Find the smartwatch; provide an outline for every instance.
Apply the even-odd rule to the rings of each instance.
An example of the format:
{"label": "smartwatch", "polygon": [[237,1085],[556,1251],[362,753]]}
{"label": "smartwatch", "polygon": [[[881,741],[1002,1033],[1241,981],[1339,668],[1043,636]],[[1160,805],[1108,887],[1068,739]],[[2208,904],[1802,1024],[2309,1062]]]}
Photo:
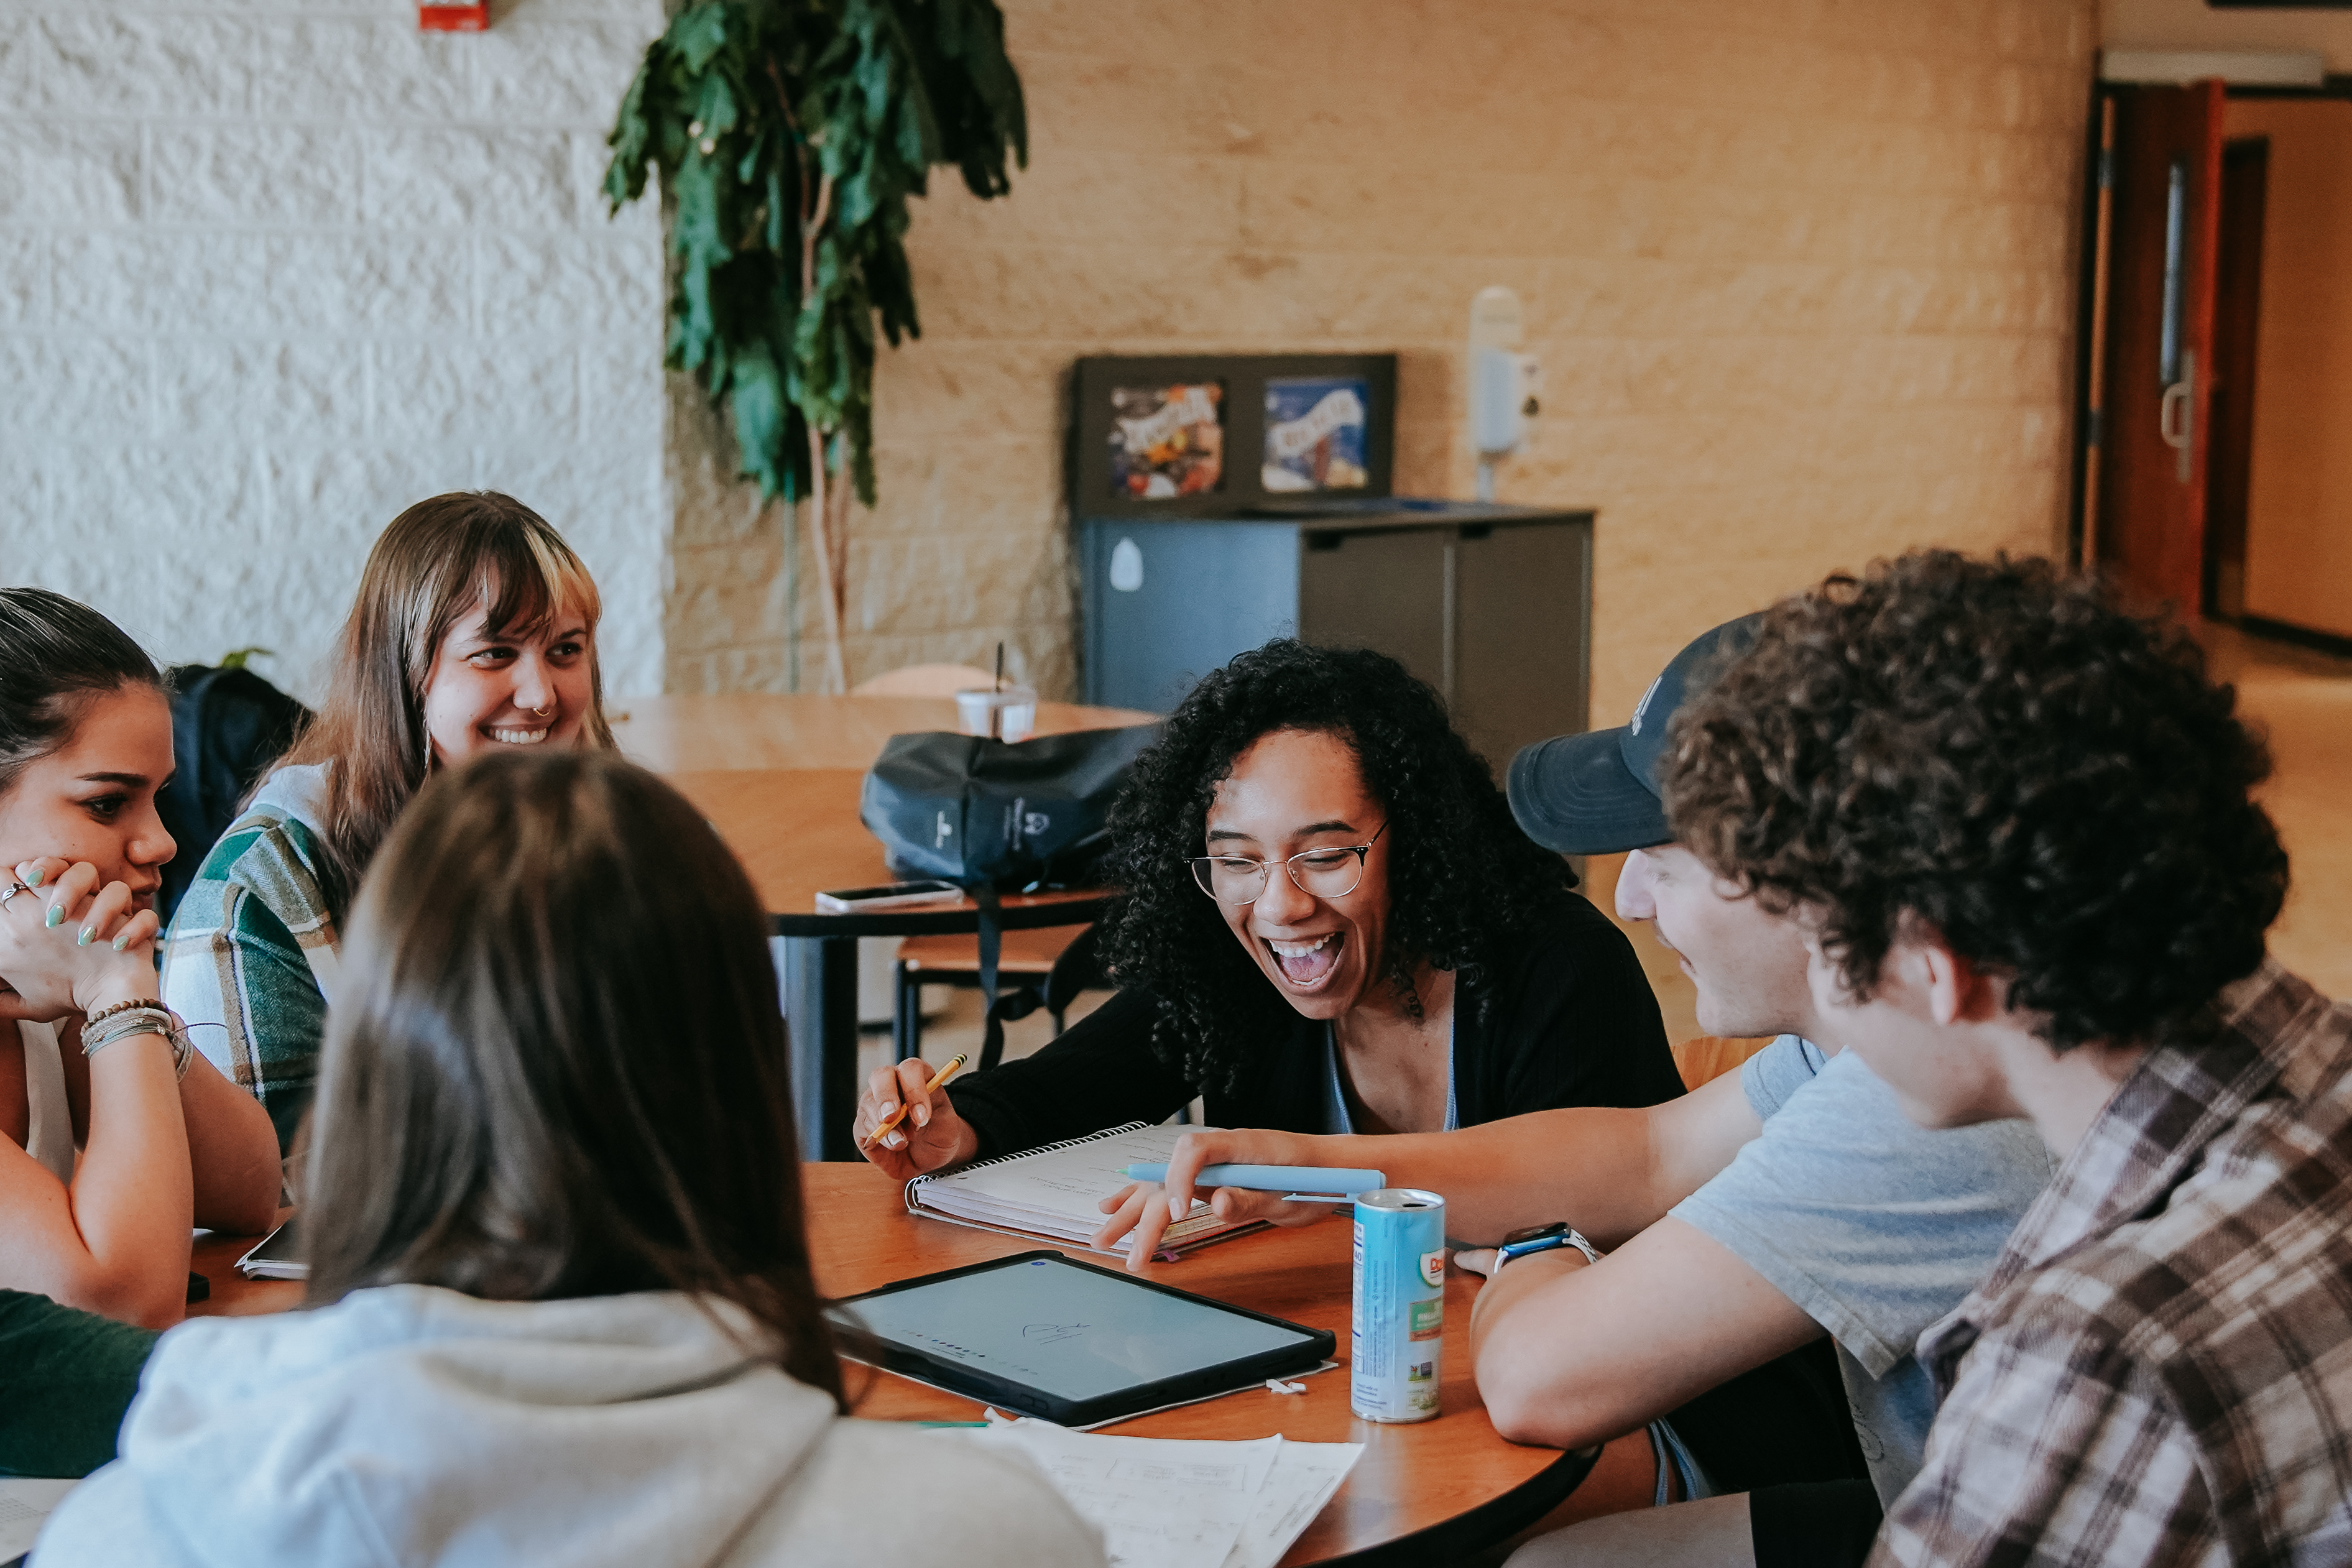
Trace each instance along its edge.
{"label": "smartwatch", "polygon": [[1592,1263],[1600,1262],[1601,1255],[1598,1248],[1566,1221],[1511,1231],[1496,1249],[1496,1274],[1499,1274],[1505,1265],[1517,1258],[1562,1247],[1573,1247]]}

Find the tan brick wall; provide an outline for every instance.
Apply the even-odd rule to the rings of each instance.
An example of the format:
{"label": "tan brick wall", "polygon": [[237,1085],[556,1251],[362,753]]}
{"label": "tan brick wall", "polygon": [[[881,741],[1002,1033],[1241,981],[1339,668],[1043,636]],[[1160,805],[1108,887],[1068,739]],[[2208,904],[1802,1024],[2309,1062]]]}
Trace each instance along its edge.
{"label": "tan brick wall", "polygon": [[[877,382],[882,504],[854,521],[851,679],[922,659],[983,660],[998,637],[1051,693],[1075,683],[1062,473],[1068,363],[1084,353],[1395,350],[1402,353],[1397,485],[1405,493],[1469,493],[1459,378],[1469,299],[1489,282],[1518,289],[1549,384],[1538,448],[1503,471],[1502,499],[1599,509],[1594,719],[1620,721],[1660,664],[1696,631],[1841,566],[1918,542],[2048,550],[2063,523],[2080,145],[2097,21],[2092,0],[1626,0],[1547,4],[1344,0],[1007,0],[1009,37],[1031,103],[1034,159],[1008,200],[975,203],[950,181],[918,210],[910,245],[927,335],[885,360]],[[744,529],[743,511],[702,484],[682,488],[667,645],[673,687],[782,686],[788,670],[778,525]],[[673,474],[708,460],[704,425],[678,418]],[[817,615],[804,595],[802,668],[814,682]]]}

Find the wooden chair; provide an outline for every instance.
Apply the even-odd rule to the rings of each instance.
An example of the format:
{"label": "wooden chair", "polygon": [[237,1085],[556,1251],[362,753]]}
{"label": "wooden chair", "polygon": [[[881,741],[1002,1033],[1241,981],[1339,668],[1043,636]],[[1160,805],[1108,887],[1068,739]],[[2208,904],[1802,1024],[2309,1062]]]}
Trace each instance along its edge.
{"label": "wooden chair", "polygon": [[952,698],[959,690],[989,688],[993,682],[989,672],[967,666],[937,663],[910,666],[862,681],[850,689],[851,696],[932,697]]}
{"label": "wooden chair", "polygon": [[[900,942],[897,962],[894,1037],[897,1059],[903,1061],[920,1057],[922,1023],[919,992],[923,984],[946,984],[976,989],[980,985],[978,937],[967,934],[907,937]],[[999,962],[1000,982],[1044,982],[1086,925],[1003,931]],[[1047,1005],[1057,1036],[1065,1026],[1065,1008]]]}
{"label": "wooden chair", "polygon": [[1715,1078],[1741,1067],[1745,1061],[1763,1049],[1775,1037],[1749,1038],[1700,1036],[1672,1047],[1676,1065],[1687,1090],[1696,1090]]}

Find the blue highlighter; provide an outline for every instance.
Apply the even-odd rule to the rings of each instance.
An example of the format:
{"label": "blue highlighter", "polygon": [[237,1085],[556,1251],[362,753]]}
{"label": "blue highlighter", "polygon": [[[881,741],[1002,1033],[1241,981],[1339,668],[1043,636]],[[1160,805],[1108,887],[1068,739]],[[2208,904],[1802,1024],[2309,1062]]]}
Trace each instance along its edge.
{"label": "blue highlighter", "polygon": [[[1332,1197],[1344,1198],[1387,1186],[1385,1173],[1373,1170],[1232,1163],[1205,1165],[1194,1178],[1195,1187],[1228,1187],[1281,1193],[1294,1198],[1308,1201]],[[1129,1163],[1124,1172],[1129,1180],[1165,1183],[1168,1168],[1165,1163]]]}

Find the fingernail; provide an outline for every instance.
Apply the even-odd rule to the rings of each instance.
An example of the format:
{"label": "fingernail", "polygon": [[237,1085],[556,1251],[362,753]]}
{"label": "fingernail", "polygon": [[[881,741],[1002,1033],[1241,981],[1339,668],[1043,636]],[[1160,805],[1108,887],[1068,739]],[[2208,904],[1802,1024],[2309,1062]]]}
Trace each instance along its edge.
{"label": "fingernail", "polygon": [[895,1131],[886,1136],[884,1142],[885,1146],[895,1150],[902,1145],[906,1140],[902,1134]]}
{"label": "fingernail", "polygon": [[84,926],[79,931],[76,939],[76,946],[87,946],[95,934],[93,927]]}
{"label": "fingernail", "polygon": [[898,1108],[895,1102],[887,1101],[877,1107],[876,1114],[878,1120],[887,1120],[895,1113]]}
{"label": "fingernail", "polygon": [[128,940],[128,932],[126,931],[114,939],[111,944],[112,950],[119,952],[125,950]]}
{"label": "fingernail", "polygon": [[43,869],[37,867],[27,879],[27,886],[37,888],[40,886],[44,880],[45,873]]}
{"label": "fingernail", "polygon": [[929,1119],[929,1106],[926,1104],[918,1106],[912,1113],[912,1118],[918,1126],[927,1126]]}
{"label": "fingernail", "polygon": [[47,907],[45,921],[46,928],[54,928],[60,923],[63,914],[61,906],[53,904]]}

